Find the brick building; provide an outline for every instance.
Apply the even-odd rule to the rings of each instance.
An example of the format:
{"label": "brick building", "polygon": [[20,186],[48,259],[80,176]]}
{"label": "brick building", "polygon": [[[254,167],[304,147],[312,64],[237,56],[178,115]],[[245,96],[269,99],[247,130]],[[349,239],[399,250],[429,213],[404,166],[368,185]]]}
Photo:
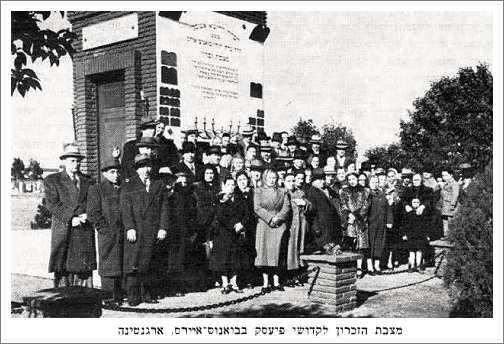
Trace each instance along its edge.
{"label": "brick building", "polygon": [[239,131],[238,122],[242,126],[248,122],[259,130],[264,129],[265,123],[262,95],[263,89],[263,59],[264,43],[269,31],[266,25],[267,12],[156,12],[152,11],[124,12],[88,12],[69,12],[69,19],[76,34],[73,75],[75,108],[74,119],[74,130],[79,145],[87,157],[82,164],[84,172],[94,175],[98,174],[100,162],[108,157],[113,146],[122,147],[125,142],[135,138],[136,131],[142,121],[158,117],[172,128],[179,139],[181,130],[195,126],[196,119],[201,130],[204,119],[210,129],[212,120],[217,131],[224,130]]}

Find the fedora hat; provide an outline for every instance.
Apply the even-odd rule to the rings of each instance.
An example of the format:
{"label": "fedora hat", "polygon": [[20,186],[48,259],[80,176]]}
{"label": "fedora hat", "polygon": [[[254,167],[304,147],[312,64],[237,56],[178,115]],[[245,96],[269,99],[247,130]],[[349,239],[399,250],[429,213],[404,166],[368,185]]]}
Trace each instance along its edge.
{"label": "fedora hat", "polygon": [[140,129],[143,130],[151,129],[155,129],[155,128],[160,122],[160,121],[156,119],[152,119],[154,120],[142,121],[140,124]]}
{"label": "fedora hat", "polygon": [[196,146],[191,142],[183,142],[182,145],[182,147],[180,151],[182,154],[190,152],[193,153],[197,152],[196,151]]}
{"label": "fedora hat", "polygon": [[401,172],[401,176],[409,176],[413,175],[413,171],[411,169],[407,168],[402,168]]}
{"label": "fedora hat", "polygon": [[264,169],[264,162],[262,160],[258,159],[254,159],[251,161],[250,168],[252,170],[260,171]]}
{"label": "fedora hat", "polygon": [[242,129],[241,134],[243,136],[252,136],[254,131],[252,127],[249,125],[247,125]]}
{"label": "fedora hat", "polygon": [[286,144],[288,146],[292,145],[296,145],[297,147],[298,143],[297,140],[295,136],[289,136]]}
{"label": "fedora hat", "polygon": [[266,140],[266,141],[270,139],[270,137],[265,133],[267,132],[261,131],[257,134],[256,140],[259,141]]}
{"label": "fedora hat", "polygon": [[260,152],[270,152],[272,151],[272,147],[269,145],[261,145],[260,148]]}
{"label": "fedora hat", "polygon": [[336,170],[332,167],[330,166],[325,166],[323,169],[325,175],[335,175],[337,174]]}
{"label": "fedora hat", "polygon": [[139,147],[147,147],[154,148],[159,147],[159,145],[156,141],[154,137],[141,137],[140,141],[136,143],[136,146]]}
{"label": "fedora hat", "polygon": [[298,137],[297,139],[298,145],[303,147],[307,147],[308,142],[307,141],[304,137]]}
{"label": "fedora hat", "polygon": [[337,150],[338,149],[343,149],[343,150],[348,148],[348,143],[346,141],[342,140],[338,140],[335,146]]}
{"label": "fedora hat", "polygon": [[121,164],[119,160],[115,158],[111,158],[104,161],[103,165],[102,163],[101,171],[104,172],[111,169],[119,169],[121,168]]}
{"label": "fedora hat", "polygon": [[195,128],[191,128],[189,129],[180,131],[187,136],[188,135],[194,134],[197,135],[199,134],[199,130]]}
{"label": "fedora hat", "polygon": [[312,135],[310,140],[309,143],[312,144],[321,144],[322,142],[321,136],[317,134],[313,134],[315,135]]}
{"label": "fedora hat", "polygon": [[86,157],[80,152],[80,151],[78,146],[74,143],[68,143],[70,144],[65,144],[63,148],[63,153],[60,157],[60,160],[63,160],[69,157],[72,157],[77,158],[81,160]]}
{"label": "fedora hat", "polygon": [[281,134],[278,132],[273,132],[272,136],[271,141],[276,142],[282,142]]}
{"label": "fedora hat", "polygon": [[211,154],[221,155],[221,149],[220,147],[216,145],[213,145],[209,147],[207,151],[207,155],[213,155]]}
{"label": "fedora hat", "polygon": [[303,150],[297,149],[294,151],[293,158],[294,160],[298,159],[303,160],[305,160],[305,152]]}
{"label": "fedora hat", "polygon": [[147,165],[152,163],[152,160],[150,156],[149,155],[140,153],[141,154],[137,154],[134,159],[134,164],[135,168],[137,168],[141,166]]}
{"label": "fedora hat", "polygon": [[375,175],[385,175],[386,173],[384,169],[380,167],[379,167],[375,169]]}
{"label": "fedora hat", "polygon": [[320,179],[324,179],[325,177],[325,173],[323,169],[321,168],[316,168],[312,170],[312,181],[315,180]]}

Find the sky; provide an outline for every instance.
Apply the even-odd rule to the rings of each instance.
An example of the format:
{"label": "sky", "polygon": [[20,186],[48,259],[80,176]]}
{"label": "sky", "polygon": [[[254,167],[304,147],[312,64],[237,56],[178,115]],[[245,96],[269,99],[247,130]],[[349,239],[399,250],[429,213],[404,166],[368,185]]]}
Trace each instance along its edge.
{"label": "sky", "polygon": [[[268,12],[268,22],[271,32],[265,43],[264,105],[268,132],[291,128],[299,118],[312,119],[319,127],[327,123],[340,123],[352,129],[360,156],[368,148],[398,141],[400,119],[407,120],[415,98],[423,96],[431,82],[443,76],[454,76],[461,67],[474,66],[481,62],[488,63],[492,70],[492,14],[482,12]],[[73,99],[72,82],[72,65],[69,58],[63,58],[59,67],[50,67],[44,63],[33,66],[42,81],[43,91],[29,92],[24,99],[16,95],[12,100],[13,132],[13,155],[27,161],[30,157],[39,160],[44,168],[56,168],[62,144],[73,140],[71,109]],[[49,27],[58,27],[69,24],[52,15]]]}

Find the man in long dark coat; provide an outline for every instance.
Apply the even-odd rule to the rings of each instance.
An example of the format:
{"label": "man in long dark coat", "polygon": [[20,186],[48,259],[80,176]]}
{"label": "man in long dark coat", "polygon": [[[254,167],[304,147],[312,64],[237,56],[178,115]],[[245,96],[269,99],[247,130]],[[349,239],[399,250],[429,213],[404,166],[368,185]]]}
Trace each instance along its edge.
{"label": "man in long dark coat", "polygon": [[120,162],[116,159],[110,159],[102,166],[103,178],[101,182],[90,187],[87,200],[87,211],[89,220],[97,231],[99,262],[98,272],[101,278],[102,289],[113,293],[111,302],[121,304],[122,300],[121,280],[122,276],[123,246],[124,236],[120,211]]}
{"label": "man in long dark coat", "polygon": [[87,221],[86,206],[86,200],[88,189],[92,183],[90,178],[80,172],[80,162],[84,157],[75,144],[69,144],[64,147],[64,154],[60,156],[64,166],[64,171],[48,175],[44,181],[46,207],[52,214],[51,237],[51,251],[49,263],[49,272],[54,273],[54,287],[59,287],[61,283],[66,286],[70,285],[93,286],[92,273],[96,268],[95,238],[93,229]]}
{"label": "man in long dark coat", "polygon": [[138,154],[135,158],[135,166],[138,174],[124,185],[120,198],[121,213],[125,231],[123,272],[124,270],[128,302],[130,306],[137,306],[140,302],[153,303],[157,302],[153,293],[153,283],[160,272],[153,253],[156,240],[162,241],[166,237],[168,225],[167,202],[167,190],[163,181],[151,179],[152,162],[151,158],[144,154]]}
{"label": "man in long dark coat", "polygon": [[325,175],[322,169],[314,169],[312,177],[312,186],[307,188],[306,193],[306,198],[312,203],[313,209],[307,217],[309,228],[305,242],[305,252],[323,251],[325,245],[330,243],[337,244],[341,243],[342,234],[340,226],[340,221],[336,207],[338,203],[338,195],[330,188],[325,185]]}

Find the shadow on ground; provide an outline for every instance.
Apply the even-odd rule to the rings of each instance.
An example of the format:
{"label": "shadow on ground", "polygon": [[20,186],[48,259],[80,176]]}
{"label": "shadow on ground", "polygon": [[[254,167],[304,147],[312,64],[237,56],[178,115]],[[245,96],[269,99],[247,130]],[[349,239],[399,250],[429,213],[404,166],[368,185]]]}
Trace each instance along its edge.
{"label": "shadow on ground", "polygon": [[369,298],[373,296],[378,295],[378,293],[374,292],[370,292],[362,290],[357,290],[357,296],[356,307],[358,307],[365,303]]}
{"label": "shadow on ground", "polygon": [[228,310],[217,313],[205,313],[190,315],[184,315],[184,317],[198,318],[225,317],[256,318],[301,318],[305,317],[316,318],[350,318],[354,316],[350,315],[334,314],[330,309],[318,304],[302,305],[297,305],[290,303],[282,303],[280,304],[270,303],[259,306],[255,306],[247,309],[235,310]]}

